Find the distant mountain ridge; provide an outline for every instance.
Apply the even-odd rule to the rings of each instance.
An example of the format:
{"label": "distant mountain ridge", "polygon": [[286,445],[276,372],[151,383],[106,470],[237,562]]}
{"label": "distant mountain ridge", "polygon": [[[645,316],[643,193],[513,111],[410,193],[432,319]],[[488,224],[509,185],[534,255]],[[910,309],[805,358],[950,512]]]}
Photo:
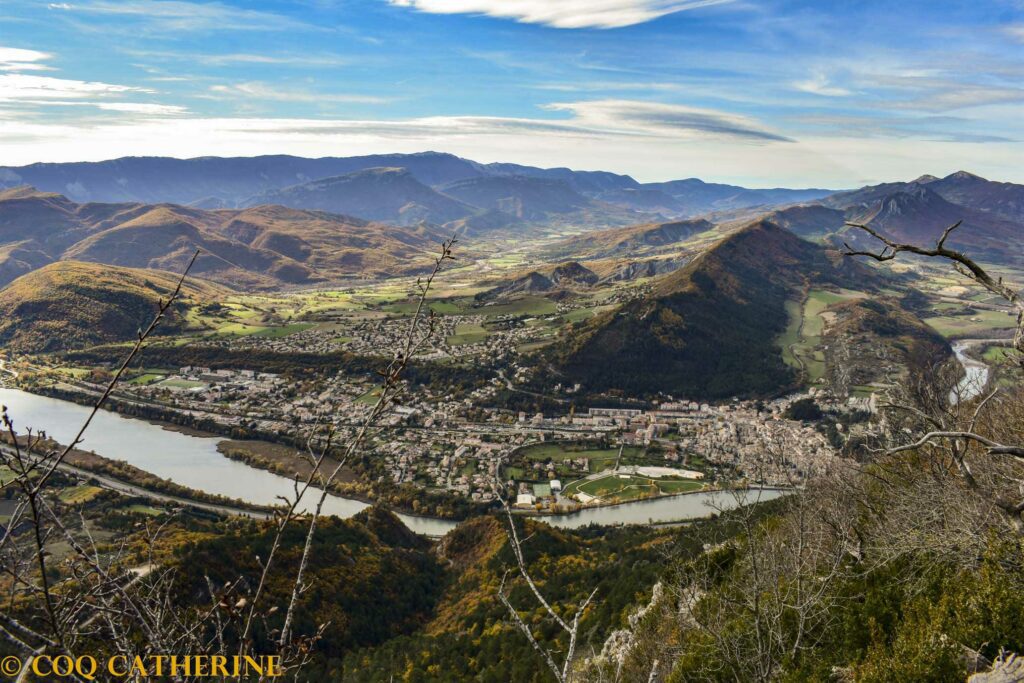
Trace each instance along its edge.
{"label": "distant mountain ridge", "polygon": [[267,205],[250,208],[212,211],[171,204],[105,203],[78,204],[58,194],[33,192],[24,187],[0,193],[0,287],[22,275],[53,262],[74,260],[128,267],[181,271],[197,248],[203,250],[192,273],[234,287],[267,287],[318,282],[353,277],[377,277],[416,272],[429,263],[429,253],[440,237],[429,230],[397,227],[334,214]]}
{"label": "distant mountain ridge", "polygon": [[[818,208],[803,207],[797,229],[800,234],[822,233],[847,221],[869,224],[887,236],[899,241],[927,245],[933,244],[945,228],[959,221],[963,223],[949,240],[949,246],[970,251],[974,256],[1004,263],[1024,263],[1024,251],[1020,247],[1020,239],[1024,231],[1024,185],[990,181],[964,171],[959,171],[942,178],[926,175],[909,182],[886,183],[834,194],[820,201]],[[856,230],[845,230],[841,237],[859,248],[877,246],[877,242]],[[796,206],[778,212],[797,218]],[[815,232],[814,221],[821,227]]]}
{"label": "distant mountain ridge", "polygon": [[244,206],[255,206],[263,204],[275,204],[297,208],[323,211],[392,223],[398,225],[415,225],[421,222],[443,224],[477,213],[475,207],[438,192],[420,182],[411,172],[404,168],[381,167],[363,170],[340,176],[334,176],[277,190],[269,190],[244,201]]}
{"label": "distant mountain ridge", "polygon": [[[656,219],[690,217],[716,210],[804,201],[827,196],[831,190],[757,190],[690,179],[660,183],[640,183],[629,176],[601,171],[578,171],[566,168],[547,169],[508,163],[484,164],[445,153],[427,152],[412,154],[386,154],[351,157],[306,158],[284,155],[227,158],[209,157],[182,159],[163,157],[129,157],[98,162],[40,163],[17,167],[0,167],[0,188],[30,185],[42,191],[59,193],[77,202],[173,203],[211,209],[251,206],[255,202],[281,203],[296,208],[310,208],[307,204],[330,205],[330,198],[310,198],[311,187],[300,193],[298,186],[377,168],[402,168],[422,185],[471,204],[481,211],[510,209],[505,213],[520,220],[523,213],[536,216],[532,220],[552,220],[552,214],[579,215],[597,221],[597,225],[624,225]],[[382,220],[379,216],[393,216],[395,212],[373,204],[379,199],[373,193],[363,197],[364,214],[353,213],[360,218]],[[534,208],[521,196],[527,192],[535,201],[543,187],[549,191],[540,204],[567,207],[559,211]],[[471,220],[475,214],[469,213],[448,220]],[[386,192],[379,200],[384,204],[394,199]]]}

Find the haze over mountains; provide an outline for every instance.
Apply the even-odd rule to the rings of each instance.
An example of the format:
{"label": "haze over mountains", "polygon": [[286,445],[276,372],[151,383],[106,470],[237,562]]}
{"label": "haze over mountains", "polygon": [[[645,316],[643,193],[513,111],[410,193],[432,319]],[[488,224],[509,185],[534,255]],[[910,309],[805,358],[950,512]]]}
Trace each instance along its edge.
{"label": "haze over mountains", "polygon": [[[384,277],[417,272],[427,263],[429,252],[442,235],[457,232],[471,239],[526,238],[534,231],[568,228],[581,233],[544,246],[542,252],[552,261],[605,259],[598,269],[602,278],[631,279],[664,273],[684,265],[675,246],[701,233],[725,234],[760,215],[808,240],[877,248],[868,237],[844,227],[846,220],[867,222],[899,241],[930,243],[953,221],[964,221],[949,243],[995,263],[1020,263],[1019,236],[1024,225],[1024,186],[990,181],[964,172],[829,194],[824,190],[753,190],[692,179],[642,185],[626,175],[474,162],[447,154],[431,153],[314,159],[284,156],[225,159],[128,158],[96,163],[44,164],[0,169],[0,185],[18,185],[0,192],[0,286],[55,261],[76,260],[134,268],[180,270],[198,247],[204,251],[193,274],[242,289],[302,285],[358,277]],[[544,282],[512,287],[543,288]]]}
{"label": "haze over mountains", "polygon": [[192,274],[240,288],[309,283],[355,276],[383,276],[416,271],[426,265],[426,255],[440,237],[430,232],[374,223],[340,215],[268,205],[245,209],[210,211],[170,204],[104,203],[78,204],[60,195],[19,188],[0,193],[0,286],[24,274],[56,261],[75,260],[129,267],[181,271],[197,248],[203,249]]}
{"label": "haze over mountains", "polygon": [[[132,157],[100,162],[34,164],[22,167],[0,167],[0,188],[27,185],[81,202],[127,202],[192,204],[204,208],[236,208],[262,203],[280,203],[297,208],[315,208],[410,225],[420,219],[444,222],[497,210],[517,220],[540,221],[575,215],[601,225],[627,225],[660,216],[670,218],[698,215],[712,211],[809,200],[830,195],[830,190],[753,190],[736,186],[705,183],[697,179],[642,184],[628,176],[604,172],[576,171],[564,168],[546,169],[505,163],[483,164],[444,153],[424,153],[312,159],[289,156],[178,159],[162,157]],[[372,217],[350,210],[362,206],[351,195],[363,191],[375,204]],[[381,169],[405,169],[406,177]]]}

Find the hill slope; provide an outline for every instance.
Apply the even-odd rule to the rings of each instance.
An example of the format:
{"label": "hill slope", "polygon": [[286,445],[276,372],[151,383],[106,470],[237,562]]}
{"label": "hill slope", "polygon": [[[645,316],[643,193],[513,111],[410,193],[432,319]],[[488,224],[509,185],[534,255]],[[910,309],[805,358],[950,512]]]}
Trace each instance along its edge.
{"label": "hill slope", "polygon": [[982,256],[1003,262],[1019,260],[1021,255],[1016,247],[1023,224],[1004,219],[996,215],[949,202],[927,185],[914,184],[906,189],[886,195],[861,212],[852,213],[851,219],[856,222],[868,223],[898,241],[927,245],[933,244],[945,228],[959,220],[963,225],[949,238],[949,246],[972,251],[977,256]]}
{"label": "hill slope", "polygon": [[421,183],[405,168],[374,168],[341,176],[331,177],[261,194],[246,200],[245,205],[279,204],[295,208],[318,210],[405,225],[413,225],[423,221],[438,224],[456,220],[478,212],[476,208],[440,193]]}
{"label": "hill slope", "polygon": [[786,327],[785,301],[796,298],[809,286],[869,286],[872,279],[870,272],[848,259],[803,240],[771,222],[763,221],[751,224],[724,239],[679,270],[659,278],[651,294],[596,317],[570,332],[552,355],[551,362],[560,375],[592,392],[620,390],[637,396],[661,392],[689,398],[709,399],[770,394],[795,385],[797,376],[783,361],[775,339]]}
{"label": "hill slope", "polygon": [[552,254],[563,256],[598,258],[635,254],[640,251],[655,249],[672,245],[686,240],[695,235],[713,228],[714,224],[702,219],[662,223],[650,223],[592,232],[566,239],[553,245],[550,249]]}
{"label": "hill slope", "polygon": [[427,255],[436,239],[432,233],[374,223],[339,215],[274,206],[263,206],[242,210],[207,210],[168,204],[78,204],[58,195],[19,190],[0,195],[0,286],[48,263],[63,260],[89,261],[129,267],[181,270],[198,247],[204,250],[193,272],[231,286],[261,287],[308,283],[357,276],[380,276],[415,271],[427,262]]}
{"label": "hill slope", "polygon": [[[121,268],[71,261],[50,264],[19,278],[0,291],[0,345],[17,352],[46,352],[134,339],[139,328],[148,324],[157,310],[159,299],[166,299],[177,284],[178,276],[171,273]],[[183,296],[160,325],[159,333],[177,329],[183,323],[181,313],[191,302],[208,300],[224,293],[223,289],[191,278],[183,288]]]}

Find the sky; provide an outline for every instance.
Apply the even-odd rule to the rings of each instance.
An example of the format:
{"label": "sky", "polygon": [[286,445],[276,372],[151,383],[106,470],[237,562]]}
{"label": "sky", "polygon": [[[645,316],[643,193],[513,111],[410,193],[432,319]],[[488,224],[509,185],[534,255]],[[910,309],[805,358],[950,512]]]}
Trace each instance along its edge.
{"label": "sky", "polygon": [[261,154],[332,156],[437,150],[473,159],[626,173],[643,182],[692,177],[756,187],[846,187],[967,170],[992,179],[1024,183],[1024,0],[849,0],[173,0],[5,0],[0,6],[0,165],[19,165],[42,161],[93,161],[124,156],[247,156]]}

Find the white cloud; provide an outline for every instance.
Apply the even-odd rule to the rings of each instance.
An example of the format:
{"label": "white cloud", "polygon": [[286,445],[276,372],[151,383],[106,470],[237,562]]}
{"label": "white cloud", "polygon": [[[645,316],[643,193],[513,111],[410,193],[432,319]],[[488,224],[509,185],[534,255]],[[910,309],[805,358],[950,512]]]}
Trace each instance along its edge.
{"label": "white cloud", "polygon": [[106,94],[137,93],[150,93],[154,91],[141,88],[100,82],[84,81],[14,73],[2,73],[0,77],[0,101],[20,101],[58,100],[93,97]]}
{"label": "white cloud", "polygon": [[156,92],[147,88],[92,81],[86,81],[22,73],[26,69],[50,69],[43,62],[53,58],[51,54],[34,50],[0,47],[0,105],[32,112],[40,108],[65,107],[69,106],[92,107],[105,111],[152,116],[180,115],[188,111],[184,106],[150,103],[117,101],[121,97],[127,95],[150,95]]}
{"label": "white cloud", "polygon": [[[309,26],[285,16],[268,12],[235,7],[218,2],[193,2],[186,0],[87,0],[82,2],[50,4],[50,9],[72,12],[118,15],[170,31],[222,31],[226,30],[255,31],[279,31]],[[110,30],[105,25],[102,30]]]}
{"label": "white cloud", "polygon": [[13,71],[48,70],[53,68],[41,63],[51,58],[50,54],[34,50],[0,46],[0,71]]}
{"label": "white cloud", "polygon": [[848,89],[832,85],[826,75],[820,73],[807,80],[795,82],[792,84],[794,88],[801,91],[817,95],[829,97],[844,97],[849,96],[854,93]]}
{"label": "white cloud", "polygon": [[247,99],[284,102],[323,103],[382,104],[391,100],[382,97],[352,94],[342,94],[315,92],[290,89],[284,89],[262,82],[252,81],[228,85],[222,84],[214,85],[210,87],[211,96],[216,98],[233,99]]}
{"label": "white cloud", "polygon": [[119,102],[101,102],[92,104],[102,110],[158,116],[178,115],[186,113],[188,109],[182,106],[147,103]]}
{"label": "white cloud", "polygon": [[1013,24],[1003,28],[1004,33],[1014,40],[1024,43],[1024,24]]}
{"label": "white cloud", "polygon": [[697,137],[728,138],[755,142],[790,141],[784,136],[768,129],[752,118],[716,110],[645,101],[607,99],[578,102],[550,104],[544,108],[555,111],[571,111],[574,115],[574,122],[583,128],[612,130],[627,134],[682,138]]}
{"label": "white cloud", "polygon": [[609,29],[644,23],[669,14],[704,7],[729,3],[735,0],[388,0],[391,5],[412,8],[423,12],[441,14],[478,14],[514,20],[523,23],[539,24],[566,29],[594,28]]}

